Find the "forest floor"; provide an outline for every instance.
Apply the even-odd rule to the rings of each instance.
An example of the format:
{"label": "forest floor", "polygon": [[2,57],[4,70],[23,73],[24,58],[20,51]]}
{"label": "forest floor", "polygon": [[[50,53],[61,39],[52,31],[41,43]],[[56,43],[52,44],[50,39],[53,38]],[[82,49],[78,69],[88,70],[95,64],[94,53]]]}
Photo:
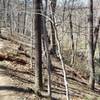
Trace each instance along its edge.
{"label": "forest floor", "polygon": [[[45,97],[40,98],[33,93],[32,89],[34,86],[34,66],[33,69],[30,65],[30,58],[23,54],[25,53],[20,53],[17,51],[19,45],[10,41],[0,39],[0,100],[49,100]],[[84,78],[82,74],[76,70],[66,65],[66,70],[69,86],[69,91],[71,100],[100,100],[100,86],[98,85],[96,85],[96,87],[95,91],[91,91],[87,85],[88,81]],[[52,97],[56,99],[53,100],[66,100],[65,95],[65,89],[64,85],[62,69],[61,70],[61,65],[58,59],[52,57],[52,61],[53,67],[51,78],[52,86]],[[43,76],[44,90],[46,93],[47,89],[47,68],[45,67],[43,67]]]}

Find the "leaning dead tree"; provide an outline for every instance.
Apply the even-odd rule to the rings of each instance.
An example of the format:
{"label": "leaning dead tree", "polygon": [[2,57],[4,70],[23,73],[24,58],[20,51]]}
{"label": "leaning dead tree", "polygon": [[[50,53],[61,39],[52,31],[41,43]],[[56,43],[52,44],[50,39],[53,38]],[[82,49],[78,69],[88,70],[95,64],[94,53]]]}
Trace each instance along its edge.
{"label": "leaning dead tree", "polygon": [[66,100],[70,100],[69,97],[68,82],[67,79],[65,78],[67,78],[66,74],[65,67],[62,55],[61,51],[60,40],[59,42],[57,31],[55,35],[56,37],[55,36],[58,48],[58,52],[61,63],[64,77],[65,88],[66,92]]}
{"label": "leaning dead tree", "polygon": [[55,37],[57,45],[58,50],[58,54],[61,62],[63,74],[64,76],[64,81],[66,94],[66,100],[70,100],[69,95],[68,83],[65,69],[65,66],[62,54],[61,49],[60,43],[57,32],[57,28],[54,26],[53,26],[55,30]]}

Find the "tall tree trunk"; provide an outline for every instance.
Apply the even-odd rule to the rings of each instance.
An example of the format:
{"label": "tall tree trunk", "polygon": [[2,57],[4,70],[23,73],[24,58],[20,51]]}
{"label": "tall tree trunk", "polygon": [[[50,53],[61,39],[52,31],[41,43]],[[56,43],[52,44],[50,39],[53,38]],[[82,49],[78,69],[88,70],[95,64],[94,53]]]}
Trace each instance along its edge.
{"label": "tall tree trunk", "polygon": [[23,30],[23,34],[25,34],[25,29],[26,31],[25,27],[26,29],[25,25],[26,27],[26,16],[27,4],[27,0],[25,0],[25,8],[24,19],[24,25]]}
{"label": "tall tree trunk", "polygon": [[45,56],[46,56],[47,61],[48,75],[48,94],[51,100],[51,61],[49,47],[49,41],[48,43],[49,40],[48,33],[46,25],[46,20],[47,12],[47,8],[48,0],[45,0],[45,4],[44,11],[45,18],[43,15],[43,25],[44,23],[43,27],[44,25],[43,29],[43,33],[44,37],[43,35],[43,41],[45,48],[44,48],[46,52]]}
{"label": "tall tree trunk", "polygon": [[88,58],[89,58],[88,61],[89,66],[90,70],[90,74],[89,83],[91,89],[94,90],[95,86],[95,72],[94,59],[94,52],[93,48],[94,50],[93,45],[93,0],[90,0],[90,16],[89,23],[90,27],[89,36],[88,45],[89,43],[89,48],[88,55],[89,53]]}
{"label": "tall tree trunk", "polygon": [[[20,10],[18,8],[17,17],[17,31],[19,34],[20,30]],[[18,5],[17,3],[18,7],[20,5],[20,1],[19,0],[17,1]]]}
{"label": "tall tree trunk", "polygon": [[71,42],[71,47],[72,51],[71,60],[71,65],[74,64],[74,45],[73,34],[73,30],[72,19],[72,15],[71,12],[69,16],[70,18],[69,17],[70,23],[70,30]]}
{"label": "tall tree trunk", "polygon": [[54,19],[55,14],[56,4],[57,0],[51,0],[51,12],[50,17],[53,22],[53,24],[51,21],[50,25],[51,23],[51,52],[52,54],[56,54],[56,46],[55,33],[54,24],[55,26],[55,17]]}
{"label": "tall tree trunk", "polygon": [[78,27],[78,31],[76,39],[76,49],[74,45],[74,47],[76,50],[75,49],[76,53],[78,49],[78,43],[79,41],[78,40],[80,37],[80,21],[78,25],[79,25]]}
{"label": "tall tree trunk", "polygon": [[61,49],[60,42],[58,36],[56,26],[55,28],[56,32],[55,33],[55,37],[57,44],[59,57],[61,62],[62,69],[64,78],[65,89],[66,93],[66,100],[70,100],[69,94],[68,83],[65,69],[65,66],[62,54]]}
{"label": "tall tree trunk", "polygon": [[13,32],[13,13],[12,15],[13,11],[12,8],[12,4],[11,0],[9,0],[10,6],[10,31],[12,36]]}
{"label": "tall tree trunk", "polygon": [[4,15],[5,27],[7,27],[7,8],[8,0],[3,0],[4,11]]}
{"label": "tall tree trunk", "polygon": [[35,5],[34,4],[35,10],[35,16],[34,21],[35,35],[35,84],[36,92],[37,92],[42,89],[42,50],[41,47],[42,49],[41,44],[41,37],[43,25],[41,24],[43,24],[42,21],[42,14],[41,16],[42,10],[41,12],[42,6],[42,0],[33,0],[33,2]]}
{"label": "tall tree trunk", "polygon": [[98,52],[99,64],[100,62],[100,39],[98,42]]}
{"label": "tall tree trunk", "polygon": [[100,22],[100,18],[98,19],[97,20],[97,24],[94,30],[93,39],[94,37],[93,44],[93,55],[95,55],[95,52],[96,48],[99,35]]}
{"label": "tall tree trunk", "polygon": [[[2,7],[1,7],[1,4],[2,3],[1,0],[0,0],[0,11],[1,11]],[[1,21],[0,21],[0,35],[1,35]],[[0,15],[0,20],[2,19],[2,16]],[[0,14],[1,14],[1,13]]]}
{"label": "tall tree trunk", "polygon": [[[1,14],[2,8],[2,0],[0,0],[0,19],[1,21],[2,19],[2,12]],[[1,27],[2,23],[0,20],[0,35],[1,35],[1,29],[2,25]]]}
{"label": "tall tree trunk", "polygon": [[93,0],[90,0],[90,21],[89,19],[90,23],[90,28],[89,41],[89,63],[90,73],[90,77],[89,81],[91,89],[94,90],[95,86],[95,72],[94,59],[95,52],[97,44],[98,37],[99,33],[100,22],[100,18],[96,20],[99,20],[97,21],[97,25],[94,30],[93,32]]}
{"label": "tall tree trunk", "polygon": [[[87,26],[85,26],[85,48],[87,54]],[[87,24],[87,18],[85,16],[85,24]]]}
{"label": "tall tree trunk", "polygon": [[0,36],[1,34],[1,20],[0,22]]}
{"label": "tall tree trunk", "polygon": [[19,34],[20,28],[19,30],[20,26],[19,28],[20,19],[20,15],[18,10],[18,14],[17,25],[17,31]]}
{"label": "tall tree trunk", "polygon": [[33,51],[34,39],[34,17],[32,12],[31,11],[32,15],[31,13],[32,21],[32,26],[31,39],[30,44],[31,44],[30,57],[31,57],[30,59],[30,63],[32,70],[34,65],[33,56]]}
{"label": "tall tree trunk", "polygon": [[65,0],[64,3],[63,11],[62,18],[63,24],[62,28],[62,32],[64,32],[64,28],[65,24],[64,26],[65,14],[66,8],[67,0]]}

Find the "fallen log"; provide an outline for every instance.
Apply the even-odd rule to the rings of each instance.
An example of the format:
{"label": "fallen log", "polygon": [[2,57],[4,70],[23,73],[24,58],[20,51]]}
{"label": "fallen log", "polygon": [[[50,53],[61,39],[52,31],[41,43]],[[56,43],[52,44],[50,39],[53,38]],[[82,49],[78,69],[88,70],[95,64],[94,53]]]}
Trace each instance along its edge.
{"label": "fallen log", "polygon": [[26,65],[28,62],[27,61],[21,58],[9,55],[1,54],[0,52],[0,61],[3,61],[4,60],[13,62],[14,60],[17,64]]}

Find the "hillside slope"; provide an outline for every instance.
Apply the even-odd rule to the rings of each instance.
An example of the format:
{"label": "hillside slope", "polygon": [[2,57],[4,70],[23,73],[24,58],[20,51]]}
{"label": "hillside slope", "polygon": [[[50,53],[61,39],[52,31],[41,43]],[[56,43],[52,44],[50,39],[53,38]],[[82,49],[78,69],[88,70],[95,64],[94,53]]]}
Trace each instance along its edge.
{"label": "hillside slope", "polygon": [[[22,54],[22,51],[19,52],[18,49],[19,44],[17,44],[7,40],[0,39],[0,100],[48,100],[48,98],[44,97],[39,97],[34,94],[32,90],[32,89],[34,85],[34,66],[33,69],[30,65],[30,61],[29,57],[24,54],[24,50]],[[69,91],[71,100],[100,100],[100,86],[97,85],[95,91],[91,91],[88,87],[87,85],[88,81],[85,79],[84,78],[82,74],[76,70],[66,65],[66,72],[68,80],[69,86]],[[63,75],[60,62],[57,58],[52,57],[52,61],[53,67],[51,78],[52,86],[52,97],[58,100],[66,100],[65,97],[65,90],[63,78]],[[48,91],[47,90],[47,70],[46,66],[43,67],[44,85],[44,92]],[[9,58],[13,58],[13,60],[11,59],[7,59]],[[24,61],[25,63],[21,62]],[[27,48],[26,49],[28,52]],[[21,60],[20,62],[18,61]]]}

